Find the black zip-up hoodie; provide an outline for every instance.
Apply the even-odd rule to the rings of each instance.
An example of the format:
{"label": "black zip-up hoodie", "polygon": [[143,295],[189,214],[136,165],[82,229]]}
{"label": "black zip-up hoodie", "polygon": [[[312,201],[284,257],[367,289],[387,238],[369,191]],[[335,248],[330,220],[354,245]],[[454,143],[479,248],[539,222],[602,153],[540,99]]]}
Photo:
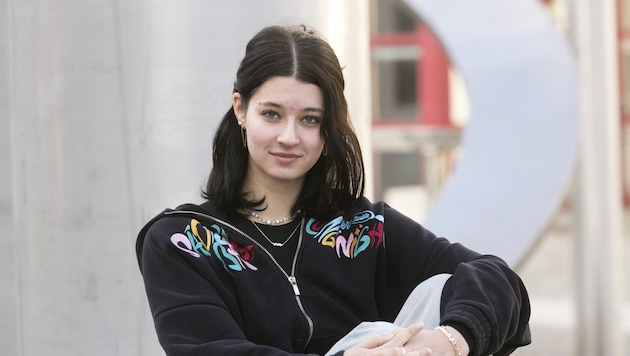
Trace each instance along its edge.
{"label": "black zip-up hoodie", "polygon": [[151,220],[139,233],[136,250],[159,340],[168,355],[267,355],[323,354],[337,341],[362,321],[393,320],[409,294],[419,283],[436,274],[452,273],[443,290],[441,304],[441,324],[451,325],[463,334],[471,348],[471,355],[507,355],[517,348],[530,343],[529,321],[530,307],[526,290],[520,278],[499,258],[474,252],[460,245],[438,237],[382,202],[374,203],[360,198],[353,208],[329,221],[303,220],[292,270],[285,272],[264,247],[234,224],[237,220],[228,218],[207,202],[201,205],[184,204],[175,210],[167,209]]}

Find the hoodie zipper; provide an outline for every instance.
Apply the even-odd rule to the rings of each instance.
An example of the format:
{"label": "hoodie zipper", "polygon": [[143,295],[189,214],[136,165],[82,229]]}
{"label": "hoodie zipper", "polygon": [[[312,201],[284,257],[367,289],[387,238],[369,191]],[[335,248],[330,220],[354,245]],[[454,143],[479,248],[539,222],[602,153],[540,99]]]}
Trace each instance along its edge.
{"label": "hoodie zipper", "polygon": [[310,342],[314,331],[314,325],[312,319],[307,313],[301,301],[301,295],[295,274],[297,259],[302,244],[304,231],[304,219],[303,217],[300,223],[300,233],[298,239],[298,243],[295,251],[291,268],[291,275],[288,274],[280,265],[269,251],[257,241],[240,229],[229,223],[213,216],[193,211],[172,210],[165,212],[165,215],[192,215],[201,217],[212,220],[218,223],[225,225],[244,236],[263,250],[286,278],[293,290],[297,304],[302,314],[306,320],[309,328],[309,333],[304,348],[306,348]]}

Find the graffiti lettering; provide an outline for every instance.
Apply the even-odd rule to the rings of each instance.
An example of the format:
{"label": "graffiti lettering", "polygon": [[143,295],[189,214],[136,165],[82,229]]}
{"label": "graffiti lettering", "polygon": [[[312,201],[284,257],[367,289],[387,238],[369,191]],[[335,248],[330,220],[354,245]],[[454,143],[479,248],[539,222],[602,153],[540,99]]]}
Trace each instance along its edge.
{"label": "graffiti lettering", "polygon": [[170,239],[173,245],[174,245],[179,249],[187,253],[196,258],[200,258],[200,254],[192,250],[192,245],[189,239],[186,235],[179,233],[177,233],[172,235]]}
{"label": "graffiti lettering", "polygon": [[258,270],[250,261],[254,259],[253,245],[241,246],[236,242],[229,239],[224,229],[215,224],[209,229],[203,225],[196,219],[192,219],[189,224],[185,227],[184,234],[180,233],[176,233],[171,236],[171,242],[174,246],[196,258],[200,258],[202,254],[209,257],[213,255],[219,260],[226,270],[239,271],[246,269]]}
{"label": "graffiti lettering", "polygon": [[384,219],[382,215],[378,215],[371,211],[365,210],[354,215],[349,220],[345,220],[340,216],[331,220],[324,224],[311,219],[306,223],[306,233],[314,238],[320,245],[332,248],[336,251],[338,257],[355,258],[361,253],[369,248],[377,248],[384,244],[384,236],[383,225]]}

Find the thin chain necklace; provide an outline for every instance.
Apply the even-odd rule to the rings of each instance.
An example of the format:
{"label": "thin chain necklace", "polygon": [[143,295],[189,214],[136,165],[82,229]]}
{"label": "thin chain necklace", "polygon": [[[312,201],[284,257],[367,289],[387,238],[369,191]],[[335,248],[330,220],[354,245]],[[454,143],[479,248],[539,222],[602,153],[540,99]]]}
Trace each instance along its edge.
{"label": "thin chain necklace", "polygon": [[298,229],[302,224],[298,223],[292,233],[288,236],[286,240],[280,243],[281,242],[275,242],[270,239],[254,221],[250,220],[251,222],[254,226],[262,235],[269,243],[275,247],[282,247],[294,236]]}
{"label": "thin chain necklace", "polygon": [[287,217],[280,219],[271,220],[262,218],[256,211],[249,209],[248,209],[250,213],[251,216],[259,220],[263,223],[269,225],[278,225],[286,223],[292,220],[302,212],[299,210],[292,216],[291,217]]}

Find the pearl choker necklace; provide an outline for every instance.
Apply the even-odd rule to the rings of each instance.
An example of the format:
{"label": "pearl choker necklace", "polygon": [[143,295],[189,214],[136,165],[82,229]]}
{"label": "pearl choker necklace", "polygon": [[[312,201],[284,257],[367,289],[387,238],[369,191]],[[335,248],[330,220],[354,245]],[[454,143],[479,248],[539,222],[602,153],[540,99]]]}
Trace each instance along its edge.
{"label": "pearl choker necklace", "polygon": [[293,220],[297,216],[302,212],[299,210],[292,216],[291,217],[287,217],[280,219],[271,220],[262,218],[256,211],[249,209],[248,209],[250,213],[251,216],[259,220],[263,223],[269,225],[278,225],[286,223]]}

